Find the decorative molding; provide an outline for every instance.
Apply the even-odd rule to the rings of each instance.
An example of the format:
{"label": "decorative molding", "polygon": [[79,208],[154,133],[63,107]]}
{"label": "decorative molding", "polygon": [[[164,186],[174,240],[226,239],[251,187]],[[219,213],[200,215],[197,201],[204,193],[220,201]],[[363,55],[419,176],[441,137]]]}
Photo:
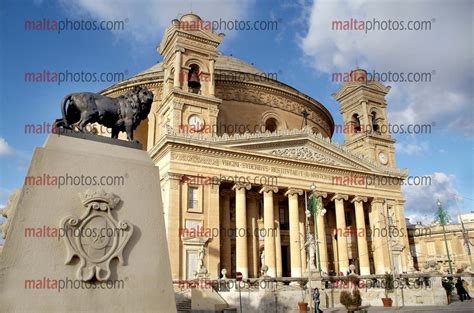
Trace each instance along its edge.
{"label": "decorative molding", "polygon": [[283,157],[287,157],[299,160],[311,161],[330,165],[339,166],[344,166],[344,164],[337,161],[331,158],[330,158],[325,155],[307,147],[299,147],[295,148],[286,148],[271,150],[270,154],[277,156]]}
{"label": "decorative molding", "polygon": [[114,194],[107,193],[102,189],[98,189],[94,191],[87,189],[84,194],[79,194],[82,204],[86,208],[86,212],[79,218],[75,216],[67,216],[61,221],[60,225],[65,231],[66,257],[65,264],[71,264],[74,256],[78,256],[80,260],[77,278],[84,281],[89,281],[95,278],[99,281],[105,281],[109,279],[111,274],[110,263],[112,259],[117,258],[122,266],[124,262],[122,253],[133,232],[133,225],[126,221],[118,221],[112,216],[111,212],[118,204],[122,200]]}
{"label": "decorative molding", "polygon": [[310,108],[308,119],[316,124],[321,126],[327,134],[331,134],[330,123],[327,119],[322,117],[325,112],[315,105],[312,107],[302,103],[302,100],[293,96],[285,91],[284,93],[269,87],[252,84],[252,91],[248,92],[248,87],[240,86],[244,84],[236,84],[233,82],[225,82],[226,88],[216,90],[216,97],[220,98],[226,101],[236,101],[249,102],[254,104],[258,104],[280,109],[300,116],[302,111],[306,108]]}
{"label": "decorative molding", "polygon": [[[260,133],[262,132],[238,134],[238,133],[231,135],[225,134],[218,136],[215,134],[211,134],[184,132],[178,132],[170,125],[164,125],[164,132],[166,136],[178,138],[182,138],[189,142],[203,142],[216,144],[220,144],[224,146],[232,145],[234,142],[238,142],[250,144],[250,141],[261,141],[262,144],[270,139],[283,139],[296,136],[302,139],[308,138],[341,158],[341,160],[336,160],[336,156],[330,159],[326,156],[321,160],[329,159],[328,163],[322,163],[328,165],[337,166],[341,165],[351,167],[358,169],[354,164],[361,164],[359,169],[369,169],[377,171],[382,175],[392,175],[396,177],[408,176],[408,172],[406,169],[400,170],[381,165],[376,162],[371,160],[364,156],[353,153],[344,146],[336,143],[331,143],[330,139],[319,134],[313,134],[311,128],[296,129],[290,130],[285,129],[280,131]],[[294,154],[288,153],[289,158],[306,161],[304,158],[297,159],[298,153]],[[354,163],[344,164],[342,157],[346,158]],[[278,155],[270,153],[272,155],[284,157],[283,153]],[[333,159],[335,164],[331,164]]]}

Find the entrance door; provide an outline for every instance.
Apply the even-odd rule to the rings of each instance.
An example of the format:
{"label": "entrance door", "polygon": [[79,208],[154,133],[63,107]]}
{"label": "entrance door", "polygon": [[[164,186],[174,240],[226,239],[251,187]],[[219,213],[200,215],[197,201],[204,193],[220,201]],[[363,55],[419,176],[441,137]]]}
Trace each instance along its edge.
{"label": "entrance door", "polygon": [[283,277],[291,277],[291,272],[290,255],[290,251],[289,246],[283,246],[281,247],[282,249],[282,273]]}

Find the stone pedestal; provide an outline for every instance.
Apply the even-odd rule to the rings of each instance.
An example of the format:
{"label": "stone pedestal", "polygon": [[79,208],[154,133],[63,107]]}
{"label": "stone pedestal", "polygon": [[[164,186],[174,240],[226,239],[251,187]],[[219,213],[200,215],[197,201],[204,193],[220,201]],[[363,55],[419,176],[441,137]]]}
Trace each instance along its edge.
{"label": "stone pedestal", "polygon": [[176,312],[163,214],[159,170],[150,159],[146,151],[119,145],[112,139],[109,143],[64,136],[50,135],[43,147],[35,149],[27,176],[35,178],[33,182],[24,186],[9,222],[6,241],[0,259],[0,300],[2,312]]}

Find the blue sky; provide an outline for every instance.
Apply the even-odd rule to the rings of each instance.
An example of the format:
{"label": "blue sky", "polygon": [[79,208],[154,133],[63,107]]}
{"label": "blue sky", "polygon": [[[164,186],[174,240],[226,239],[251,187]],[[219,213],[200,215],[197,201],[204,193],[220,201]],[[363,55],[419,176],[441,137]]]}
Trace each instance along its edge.
{"label": "blue sky", "polygon": [[[47,1],[7,0],[0,3],[0,204],[5,204],[12,190],[21,187],[34,148],[43,144],[47,134],[25,134],[24,124],[50,122],[59,116],[59,103],[65,94],[80,91],[98,91],[112,84],[108,82],[65,82],[61,84],[50,82],[25,82],[25,72],[117,72],[129,77],[150,67],[162,59],[156,50],[164,30],[171,20],[191,9],[205,20],[278,20],[278,29],[270,31],[221,31],[227,34],[220,47],[221,51],[253,64],[265,72],[278,72],[278,79],[317,99],[330,110],[336,123],[341,123],[338,105],[331,96],[339,87],[339,83],[331,81],[331,72],[345,72],[357,66],[380,72],[433,72],[432,81],[419,83],[386,83],[393,87],[387,99],[390,123],[434,123],[431,134],[415,135],[398,134],[396,159],[399,167],[409,169],[410,175],[431,175],[432,185],[405,188],[407,216],[426,221],[432,218],[437,197],[441,199],[453,216],[458,212],[453,198],[458,198],[460,210],[464,212],[474,210],[473,105],[472,1],[266,1],[233,0],[205,1],[105,1],[93,0]],[[331,29],[331,20],[347,20],[351,18],[362,20],[428,20],[432,22],[430,31],[375,31],[367,33],[355,31],[335,31]],[[25,31],[25,20],[125,20],[124,30],[108,31]],[[337,133],[333,139],[342,143],[343,137]]]}

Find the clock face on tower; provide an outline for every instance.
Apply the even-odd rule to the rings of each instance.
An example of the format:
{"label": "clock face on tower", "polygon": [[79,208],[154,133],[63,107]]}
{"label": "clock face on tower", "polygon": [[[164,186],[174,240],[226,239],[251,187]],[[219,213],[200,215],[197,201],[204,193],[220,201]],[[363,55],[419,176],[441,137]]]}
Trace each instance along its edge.
{"label": "clock face on tower", "polygon": [[378,154],[378,158],[381,164],[382,163],[384,165],[386,165],[388,163],[388,159],[385,153],[384,152],[381,152]]}
{"label": "clock face on tower", "polygon": [[193,128],[194,131],[201,131],[204,127],[205,126],[204,121],[199,115],[194,114],[188,117],[188,125]]}

